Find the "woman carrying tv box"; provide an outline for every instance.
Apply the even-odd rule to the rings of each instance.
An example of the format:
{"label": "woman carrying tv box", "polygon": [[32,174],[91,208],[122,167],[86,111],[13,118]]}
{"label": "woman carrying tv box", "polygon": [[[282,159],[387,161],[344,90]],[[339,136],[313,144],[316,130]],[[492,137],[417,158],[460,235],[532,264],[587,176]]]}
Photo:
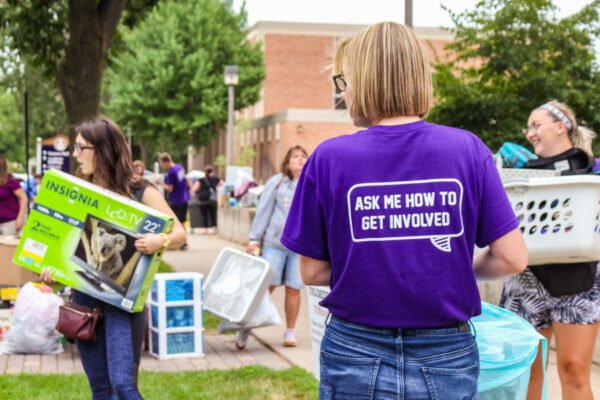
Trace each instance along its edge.
{"label": "woman carrying tv box", "polygon": [[[112,120],[105,118],[96,118],[82,123],[75,128],[76,136],[73,154],[79,165],[77,175],[90,182],[128,197],[136,199],[146,205],[173,217],[175,224],[170,234],[140,234],[135,246],[138,251],[144,254],[151,254],[162,249],[177,249],[186,242],[186,234],[184,228],[159,192],[146,180],[135,174],[130,150],[120,128]],[[137,380],[144,329],[144,312],[130,313],[74,290],[72,301],[78,305],[100,309],[104,318],[98,323],[95,340],[86,341],[76,340],[78,351],[89,382],[93,400],[110,399],[132,400],[142,398],[137,387]],[[54,282],[50,270],[43,270],[40,275],[45,282]]]}

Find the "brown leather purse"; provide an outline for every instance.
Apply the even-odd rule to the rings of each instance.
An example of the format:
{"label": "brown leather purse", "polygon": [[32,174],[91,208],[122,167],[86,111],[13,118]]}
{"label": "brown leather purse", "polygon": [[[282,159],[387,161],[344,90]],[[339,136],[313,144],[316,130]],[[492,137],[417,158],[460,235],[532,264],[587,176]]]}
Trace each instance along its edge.
{"label": "brown leather purse", "polygon": [[84,341],[96,339],[96,329],[98,321],[102,318],[102,314],[99,309],[94,309],[76,304],[70,301],[59,307],[59,316],[56,328],[57,331],[68,337]]}

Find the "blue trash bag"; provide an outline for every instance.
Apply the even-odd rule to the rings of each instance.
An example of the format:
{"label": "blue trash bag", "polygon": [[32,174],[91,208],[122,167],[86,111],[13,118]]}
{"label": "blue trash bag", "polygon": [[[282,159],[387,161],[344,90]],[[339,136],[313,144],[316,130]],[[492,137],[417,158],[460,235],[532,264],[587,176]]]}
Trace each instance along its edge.
{"label": "blue trash bag", "polygon": [[[543,365],[546,365],[547,339],[537,332],[534,327],[525,320],[513,313],[482,301],[482,314],[471,319],[474,329],[480,355],[480,374],[478,382],[479,400],[517,400],[526,398],[530,374],[531,366],[537,355],[540,340],[542,341],[543,353]],[[546,377],[544,371],[544,384],[542,400],[546,400]]]}
{"label": "blue trash bag", "polygon": [[520,145],[510,142],[505,142],[501,147],[499,151],[495,155],[496,158],[500,157],[502,160],[502,164],[503,168],[522,168],[524,164],[533,159],[539,158],[533,153],[526,148]]}

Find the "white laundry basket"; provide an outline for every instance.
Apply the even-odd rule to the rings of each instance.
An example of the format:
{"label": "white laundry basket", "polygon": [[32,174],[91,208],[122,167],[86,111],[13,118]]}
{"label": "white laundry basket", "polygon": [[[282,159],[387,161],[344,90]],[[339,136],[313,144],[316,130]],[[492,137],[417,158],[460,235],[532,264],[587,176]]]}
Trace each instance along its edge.
{"label": "white laundry basket", "polygon": [[529,258],[529,265],[538,265],[552,263],[568,263],[600,260],[600,176],[589,175],[529,178],[525,177],[504,181],[504,186],[510,199],[511,204],[520,222],[520,228],[526,241]]}

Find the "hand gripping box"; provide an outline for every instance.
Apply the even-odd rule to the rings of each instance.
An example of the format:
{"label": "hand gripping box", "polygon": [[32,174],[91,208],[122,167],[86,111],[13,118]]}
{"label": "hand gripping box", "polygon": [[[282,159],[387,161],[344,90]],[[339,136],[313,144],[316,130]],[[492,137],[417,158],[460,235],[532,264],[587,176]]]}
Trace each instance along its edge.
{"label": "hand gripping box", "polygon": [[123,196],[63,172],[51,169],[45,175],[15,253],[13,262],[39,273],[42,269],[50,268],[57,281],[129,312],[142,311],[163,251],[145,255],[137,251],[134,244],[138,237],[138,233],[166,233],[172,230],[173,220],[170,216]]}

